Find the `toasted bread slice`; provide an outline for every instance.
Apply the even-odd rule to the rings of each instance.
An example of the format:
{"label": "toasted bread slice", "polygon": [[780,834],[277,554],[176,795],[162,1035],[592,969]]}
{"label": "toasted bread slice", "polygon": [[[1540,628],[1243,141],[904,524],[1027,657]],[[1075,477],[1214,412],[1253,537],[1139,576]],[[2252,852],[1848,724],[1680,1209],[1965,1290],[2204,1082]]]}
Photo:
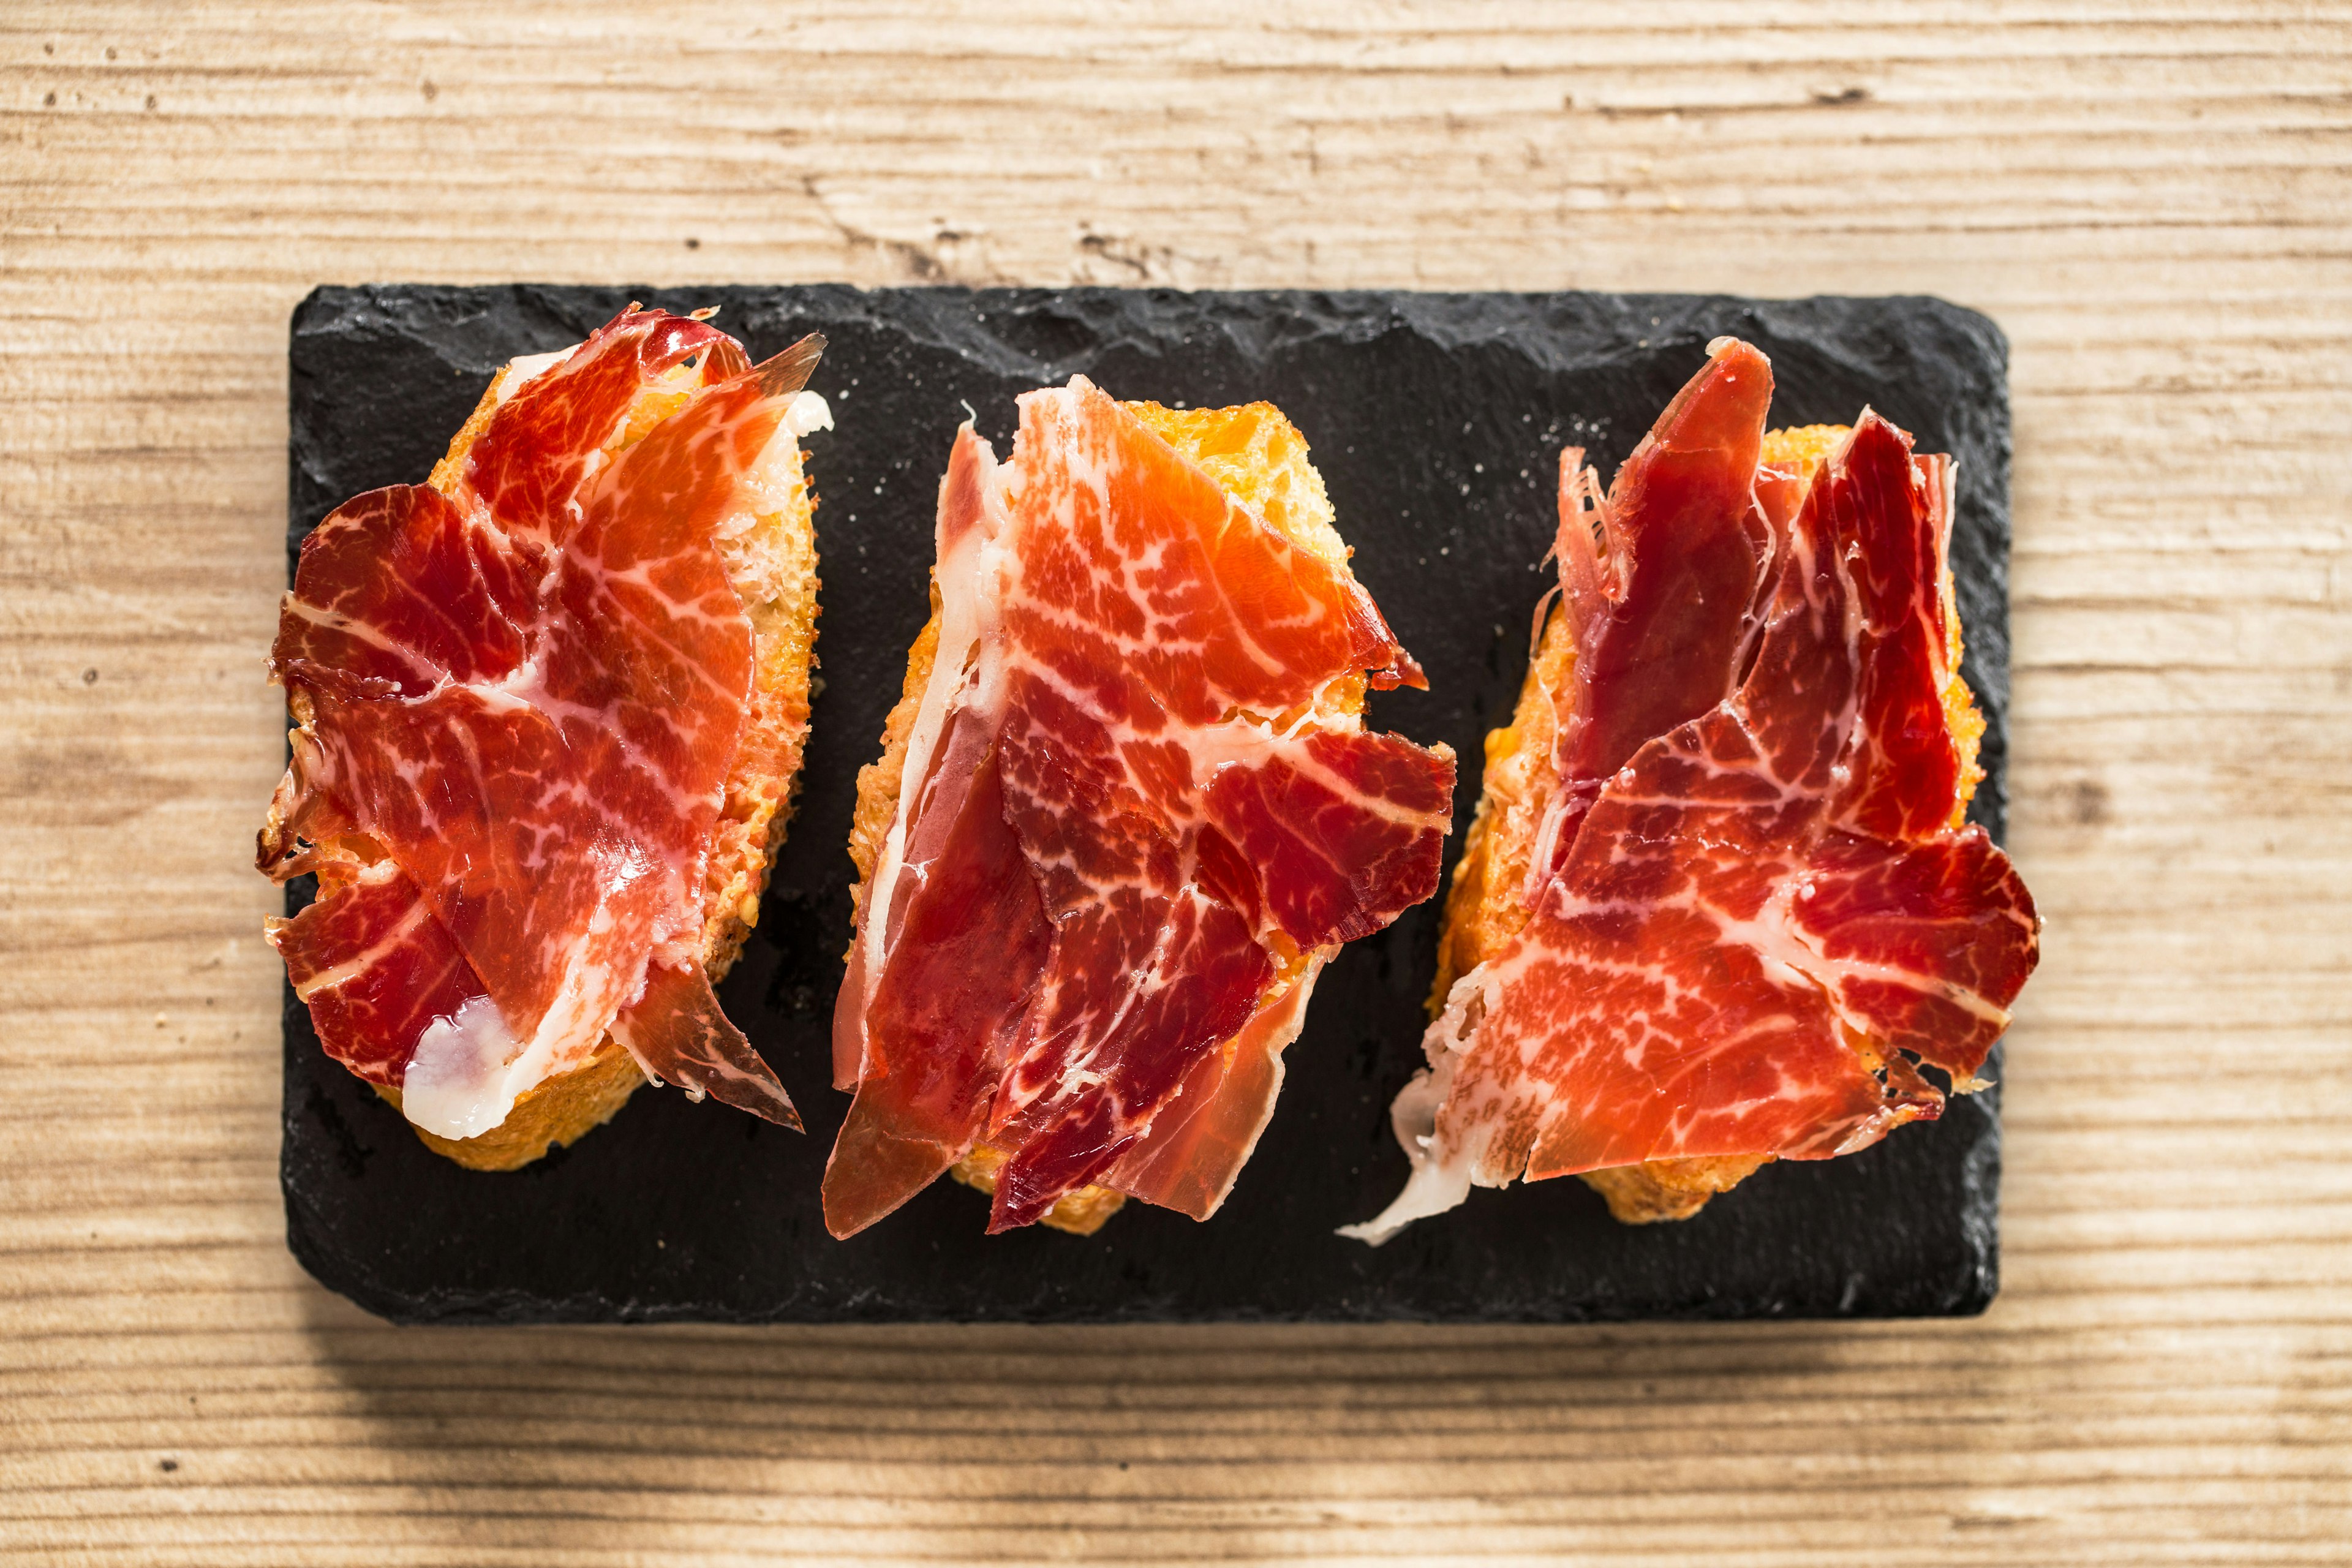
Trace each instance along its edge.
{"label": "toasted bread slice", "polygon": [[[1439,963],[1428,1008],[1434,1018],[1457,978],[1501,952],[1529,918],[1520,897],[1535,838],[1558,781],[1551,765],[1557,719],[1552,698],[1572,673],[1576,658],[1565,616],[1555,609],[1540,634],[1510,723],[1489,732],[1486,740],[1483,792],[1448,893],[1439,942]],[[1767,1162],[1769,1155],[1664,1160],[1582,1173],[1582,1179],[1604,1196],[1615,1219],[1632,1225],[1691,1217],[1717,1193],[1727,1191]],[[1943,692],[1947,719],[1962,759],[1960,791],[1953,820],[1958,826],[1982,773],[1976,759],[1985,722],[1958,671],[1962,634],[1948,567],[1943,584],[1952,674]],[[1814,426],[1767,432],[1762,449],[1762,463],[1810,478],[1850,431],[1847,426]]]}
{"label": "toasted bread slice", "polygon": [[[716,542],[724,568],[745,609],[753,635],[753,682],[742,736],[730,771],[705,868],[702,963],[714,984],[730,968],[759,914],[761,897],[796,794],[808,727],[818,587],[814,517],[815,500],[805,479],[798,439],[783,427],[763,458],[762,488],[782,503],[775,512],[757,515],[740,531]],[[417,1129],[425,1144],[470,1169],[504,1171],[523,1166],[609,1120],[646,1079],[629,1053],[608,1035],[584,1064],[544,1080],[520,1098],[503,1123],[485,1134],[458,1142]],[[513,363],[500,371],[431,476],[432,488],[451,493],[467,454],[507,396],[555,357]],[[675,387],[655,386],[640,395],[610,450],[623,450],[686,401],[697,378],[681,370]],[[379,1090],[398,1105],[397,1090]]]}
{"label": "toasted bread slice", "polygon": [[[1336,530],[1333,510],[1302,435],[1272,404],[1260,403],[1217,409],[1171,409],[1154,403],[1130,402],[1121,406],[1207,472],[1230,496],[1270,524],[1294,546],[1343,563],[1351,552]],[[860,771],[850,851],[859,877],[852,896],[860,908],[898,805],[907,747],[931,674],[940,632],[939,595],[933,590],[930,618],[911,645],[901,699],[886,720],[879,759]],[[1097,1184],[1066,1194],[1041,1220],[1046,1226],[1080,1236],[1095,1234],[1126,1201],[1125,1194]],[[992,1194],[1006,1152],[984,1142],[951,1169],[956,1180]],[[1356,674],[1328,684],[1316,708],[1330,718],[1361,715],[1366,682]],[[1300,965],[1278,972],[1260,999],[1261,1005],[1293,982]]]}

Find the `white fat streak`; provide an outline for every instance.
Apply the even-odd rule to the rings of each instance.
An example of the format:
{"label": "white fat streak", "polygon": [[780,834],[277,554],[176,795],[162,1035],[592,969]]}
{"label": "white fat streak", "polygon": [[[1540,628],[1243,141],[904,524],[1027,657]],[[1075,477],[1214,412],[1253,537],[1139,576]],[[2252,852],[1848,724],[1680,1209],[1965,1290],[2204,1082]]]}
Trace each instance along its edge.
{"label": "white fat streak", "polygon": [[[860,910],[865,993],[860,1005],[860,1019],[877,994],[886,961],[888,913],[904,864],[907,831],[947,721],[967,687],[967,670],[984,635],[992,639],[999,612],[992,568],[997,552],[990,548],[1004,515],[999,480],[1008,469],[999,467],[982,484],[982,521],[967,529],[951,548],[935,536],[935,575],[940,596],[940,634],[929,679],[904,755],[898,805]],[[993,691],[977,690],[964,697],[963,705],[993,700]]]}
{"label": "white fat streak", "polygon": [[1451,1099],[1460,1062],[1475,1047],[1483,1016],[1498,999],[1506,978],[1500,971],[1517,968],[1525,959],[1514,952],[1491,963],[1478,965],[1457,979],[1448,994],[1446,1006],[1424,1035],[1424,1051],[1432,1064],[1415,1076],[1391,1104],[1391,1127],[1412,1166],[1406,1184],[1387,1208],[1369,1221],[1339,1228],[1338,1234],[1378,1247],[1415,1221],[1460,1206],[1474,1184],[1480,1184],[1479,1171],[1495,1121],[1473,1118],[1468,1137],[1441,1138],[1440,1113]]}
{"label": "white fat streak", "polygon": [[783,426],[796,437],[804,437],[816,430],[833,430],[835,426],[827,401],[818,393],[804,390],[793,397],[783,416]]}
{"label": "white fat streak", "polygon": [[404,660],[421,674],[430,673],[411,648],[394,643],[372,624],[355,619],[340,611],[315,605],[296,596],[291,589],[281,597],[281,612],[327,630],[343,635]]}
{"label": "white fat streak", "polygon": [[1559,837],[1573,801],[1584,798],[1556,784],[1552,795],[1546,803],[1533,841],[1519,896],[1523,905],[1533,907],[1549,883]]}
{"label": "white fat streak", "polygon": [[605,709],[562,700],[546,688],[543,650],[535,648],[525,660],[499,680],[472,683],[469,688],[489,712],[502,716],[514,716],[528,712],[541,714],[560,730],[569,721],[601,726],[608,716]]}
{"label": "white fat streak", "polygon": [[[363,974],[383,958],[404,944],[412,933],[431,915],[426,904],[419,898],[390,931],[363,952],[315,974],[295,987],[297,996],[307,1004],[320,993],[335,989]],[[375,868],[362,872],[360,881],[380,883],[386,879],[382,874],[369,875]],[[390,868],[390,861],[380,864]]]}
{"label": "white fat streak", "polygon": [[510,362],[493,384],[494,406],[502,405],[530,381],[567,361],[583,345],[576,343],[566,348],[541,354],[520,356]]}
{"label": "white fat streak", "polygon": [[502,1124],[520,1095],[541,1079],[531,1071],[530,1053],[522,1050],[495,1004],[486,995],[466,1000],[452,1016],[436,1018],[421,1036],[402,1083],[402,1111],[414,1125],[446,1139],[477,1137]]}
{"label": "white fat streak", "polygon": [[1339,733],[1360,731],[1360,716],[1349,715],[1336,719],[1318,713],[1319,700],[1306,706],[1292,724],[1282,730],[1244,716],[1204,726],[1173,726],[1158,736],[1139,738],[1180,743],[1190,756],[1195,787],[1205,789],[1222,768],[1238,764],[1256,768],[1277,757],[1289,768],[1371,816],[1415,830],[1428,826],[1425,814],[1383,796],[1368,794],[1319,762],[1300,741],[1309,731]]}
{"label": "white fat streak", "polygon": [[1845,987],[1856,981],[1874,981],[1939,997],[1999,1028],[2006,1028],[2010,1014],[1968,988],[1933,980],[1898,965],[1828,956],[1814,935],[1803,929],[1795,917],[1795,904],[1813,897],[1815,885],[1809,876],[1783,879],[1754,917],[1738,921],[1689,895],[1668,901],[1666,907],[1679,905],[1694,909],[1720,930],[1719,942],[1745,945],[1759,954],[1770,979],[1790,988],[1820,987],[1830,1005],[1848,1026],[1866,1037],[1875,1032],[1868,1020],[1852,1015],[1844,1002]]}
{"label": "white fat streak", "polygon": [[1948,562],[1948,534],[1956,515],[1958,458],[1938,455],[1918,460],[1914,473],[1925,472],[1925,482],[1936,485],[1942,525],[1936,540],[1937,579],[1926,599],[1934,609],[1922,608],[1922,616],[1932,616],[1927,629],[1933,674],[1939,695],[1955,676],[1948,663],[1948,628],[1935,623],[1944,612],[1957,616],[1957,605],[1945,606],[1943,600],[1950,572]]}
{"label": "white fat streak", "polygon": [[1032,679],[1096,721],[1122,756],[1129,744],[1180,747],[1187,753],[1192,787],[1204,791],[1219,770],[1236,763],[1258,768],[1277,756],[1295,770],[1387,820],[1416,827],[1425,825],[1422,815],[1382,798],[1364,795],[1354,785],[1313,759],[1303,747],[1291,744],[1311,731],[1360,732],[1360,715],[1327,716],[1319,712],[1322,687],[1287,726],[1278,730],[1264,719],[1243,714],[1200,726],[1172,721],[1149,733],[1102,713],[1094,693],[1071,682],[1054,666],[992,644],[982,652],[992,678],[1016,665]]}

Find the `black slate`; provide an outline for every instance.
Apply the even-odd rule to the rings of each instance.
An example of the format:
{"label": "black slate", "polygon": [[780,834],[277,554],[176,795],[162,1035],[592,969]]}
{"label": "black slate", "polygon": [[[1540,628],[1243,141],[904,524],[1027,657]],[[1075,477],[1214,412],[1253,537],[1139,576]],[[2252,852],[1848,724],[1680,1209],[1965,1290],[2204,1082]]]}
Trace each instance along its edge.
{"label": "black slate", "polygon": [[1417,1064],[1439,902],[1345,950],[1321,982],[1274,1122],[1223,1213],[1207,1226],[1136,1204],[1087,1240],[1039,1229],[984,1238],[985,1200],[945,1178],[887,1222],[845,1244],[823,1231],[817,1182],[846,1100],[827,1084],[827,1027],[849,930],[847,834],[856,769],[869,759],[922,619],[936,482],[965,404],[1004,452],[1019,392],[1084,373],[1118,396],[1199,405],[1271,398],[1307,433],[1363,580],[1429,676],[1430,691],[1375,695],[1370,721],[1461,753],[1457,831],[1475,807],[1482,737],[1513,705],[1553,528],[1557,450],[1580,442],[1610,474],[1721,332],[1756,342],[1776,367],[1775,423],[1847,422],[1865,403],[1961,462],[1953,556],[1969,641],[1965,672],[1989,718],[1975,816],[2000,833],[2008,700],[2009,417],[2003,336],[1983,317],[1927,298],[1757,300],[1682,296],[1027,290],[383,286],[316,290],[292,318],[289,552],[334,504],[368,487],[423,479],[500,363],[576,341],[634,298],[680,311],[707,304],[760,357],[815,329],[832,344],[813,384],[832,400],[839,428],[806,443],[821,503],[821,677],[803,791],[755,934],[719,994],[807,1116],[804,1137],[670,1091],[642,1090],[612,1124],[517,1174],[470,1173],[425,1150],[394,1110],[320,1053],[303,1008],[287,997],[282,1174],[291,1249],[320,1281],[395,1321],[1516,1321],[1944,1315],[1979,1312],[1997,1289],[1998,1092],[1954,1101],[1946,1116],[1845,1160],[1771,1167],[1687,1224],[1624,1228],[1575,1180],[1487,1193],[1374,1250],[1331,1233],[1381,1208],[1405,1173],[1386,1105]]}

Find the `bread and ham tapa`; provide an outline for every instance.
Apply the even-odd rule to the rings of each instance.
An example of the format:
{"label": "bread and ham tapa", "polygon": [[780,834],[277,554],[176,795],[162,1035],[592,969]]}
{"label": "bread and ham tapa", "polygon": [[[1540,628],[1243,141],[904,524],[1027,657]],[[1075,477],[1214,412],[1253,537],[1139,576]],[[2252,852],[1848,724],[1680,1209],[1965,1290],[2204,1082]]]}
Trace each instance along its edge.
{"label": "bread and ham tapa", "polygon": [[573,349],[507,366],[425,485],[394,485],[347,500],[306,538],[269,660],[296,719],[290,763],[259,839],[259,864],[275,880],[316,876],[316,901],[268,930],[329,1054],[396,1100],[428,1143],[467,1164],[509,1169],[604,1121],[648,1077],[797,1126],[782,1085],[717,1005],[711,987],[751,925],[796,776],[806,732],[816,590],[812,509],[793,426],[823,414],[798,398],[822,342],[812,339],[761,366],[708,321],[630,308]]}
{"label": "bread and ham tapa", "polygon": [[1352,574],[1303,437],[1270,405],[1189,412],[1121,402],[1078,378],[1020,398],[1020,434],[1006,463],[967,426],[956,437],[939,500],[933,618],[917,641],[881,761],[864,773],[854,851],[861,872],[857,923],[835,1020],[835,1082],[856,1096],[824,1178],[825,1220],[837,1237],[862,1231],[950,1169],[992,1194],[992,1232],[1040,1222],[1088,1232],[1128,1195],[1205,1218],[1221,1205],[1266,1121],[1319,969],[1339,944],[1380,929],[1436,889],[1454,778],[1452,752],[1363,730],[1363,692],[1423,679]]}
{"label": "bread and ham tapa", "polygon": [[1851,427],[1766,433],[1771,368],[1751,345],[1723,338],[1604,492],[1574,449],[1561,458],[1559,605],[1541,636],[1515,722],[1489,738],[1486,795],[1450,894],[1427,1067],[1396,1099],[1392,1119],[1412,1174],[1390,1208],[1348,1233],[1375,1242],[1463,1202],[1471,1187],[1579,1173],[1599,1187],[1622,1220],[1683,1218],[1770,1159],[1824,1159],[1866,1147],[1905,1122],[1937,1117],[1947,1094],[1920,1068],[1969,1091],[2039,954],[2039,919],[2010,860],[1965,816],[1981,722],[1958,674],[1961,636],[1947,561],[1955,468],[1867,409]]}

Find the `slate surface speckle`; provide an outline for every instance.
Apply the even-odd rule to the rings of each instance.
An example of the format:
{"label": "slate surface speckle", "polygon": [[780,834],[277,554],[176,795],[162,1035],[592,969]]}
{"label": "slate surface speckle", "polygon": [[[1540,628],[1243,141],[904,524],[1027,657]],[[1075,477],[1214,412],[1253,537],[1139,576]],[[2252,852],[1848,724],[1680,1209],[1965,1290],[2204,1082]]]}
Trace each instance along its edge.
{"label": "slate surface speckle", "polygon": [[1387,1127],[1387,1101],[1416,1066],[1440,903],[1347,949],[1321,981],[1274,1121],[1223,1212],[1208,1225],[1132,1203],[1093,1239],[1032,1230],[984,1238],[985,1200],[945,1178],[890,1219],[845,1244],[823,1232],[817,1182],[846,1100],[828,1087],[827,1026],[849,930],[847,829],[857,768],[869,760],[922,619],[936,481],[966,404],[1003,454],[1019,392],[1084,373],[1118,396],[1198,405],[1270,398],[1305,430],[1364,582],[1429,675],[1431,690],[1375,695],[1369,722],[1461,753],[1456,835],[1475,805],[1482,737],[1515,700],[1553,525],[1557,450],[1577,442],[1610,474],[1720,332],[1749,338],[1773,359],[1776,424],[1848,421],[1864,403],[1961,461],[1954,561],[1969,645],[1965,672],[1990,719],[1975,816],[1999,836],[2005,800],[2009,431],[2005,340],[1984,317],[1924,298],[1772,301],[1678,296],[717,288],[694,289],[391,286],[316,290],[292,318],[289,551],[336,503],[372,486],[422,480],[500,363],[577,341],[633,298],[680,311],[709,304],[758,358],[815,329],[832,343],[812,385],[832,400],[838,427],[806,443],[820,500],[821,672],[803,789],[757,930],[720,998],[781,1076],[810,1124],[803,1137],[671,1091],[642,1090],[610,1125],[519,1173],[470,1173],[425,1151],[395,1111],[320,1052],[302,1006],[287,997],[282,1174],[291,1249],[317,1279],[395,1321],[1517,1321],[1940,1315],[1981,1311],[1997,1288],[1998,1091],[1954,1101],[1946,1116],[1843,1161],[1772,1166],[1687,1224],[1624,1228],[1575,1180],[1486,1193],[1374,1251],[1331,1232],[1383,1206],[1406,1169]]}

